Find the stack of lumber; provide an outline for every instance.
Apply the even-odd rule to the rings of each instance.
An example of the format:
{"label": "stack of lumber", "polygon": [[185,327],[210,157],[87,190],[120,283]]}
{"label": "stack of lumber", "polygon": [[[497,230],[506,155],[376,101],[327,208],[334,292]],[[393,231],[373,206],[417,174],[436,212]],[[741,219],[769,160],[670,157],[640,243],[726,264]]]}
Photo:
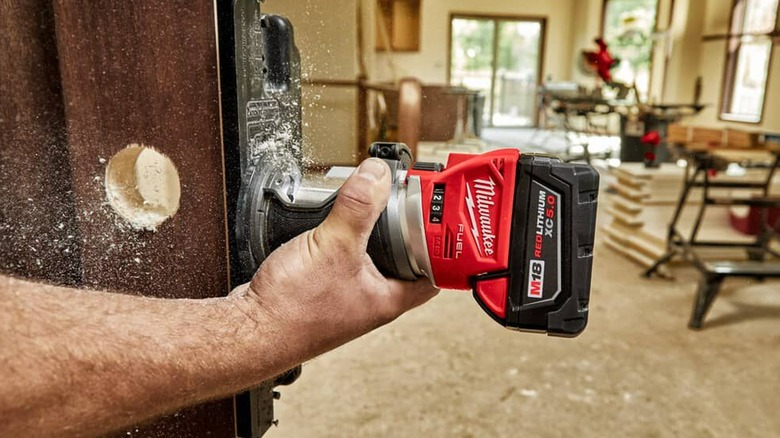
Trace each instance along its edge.
{"label": "stack of lumber", "polygon": [[610,176],[606,193],[603,199],[606,211],[611,217],[601,229],[607,246],[644,267],[648,267],[665,252],[665,244],[666,234],[665,230],[653,230],[648,227],[647,214],[649,207],[674,205],[682,182],[683,169],[674,165],[664,165],[655,169],[646,169],[642,163],[624,163],[620,166],[609,168]]}
{"label": "stack of lumber", "polygon": [[[658,168],[645,168],[642,163],[623,163],[616,167],[609,167],[605,176],[606,190],[601,199],[604,211],[609,215],[600,230],[607,246],[647,269],[666,252],[666,241],[668,230],[683,184],[684,168],[673,164],[663,164]],[[708,207],[699,236],[700,240],[717,240],[744,241],[750,239],[731,228],[729,220],[729,208]],[[692,190],[677,229],[685,236],[689,236],[702,196],[702,189],[696,188]],[[720,172],[713,181],[735,181],[760,180],[765,177],[765,170],[749,170],[743,175],[728,175]],[[730,196],[751,196],[751,190],[710,189],[711,196],[725,197]],[[669,276],[668,268],[662,267],[658,274]],[[776,179],[773,189],[780,191],[780,185]]]}
{"label": "stack of lumber", "polygon": [[689,126],[675,124],[668,127],[666,140],[668,143],[681,144],[697,144],[706,145],[712,147],[722,147],[744,149],[759,147],[762,145],[759,140],[760,134],[756,132],[747,131],[730,128],[724,129]]}

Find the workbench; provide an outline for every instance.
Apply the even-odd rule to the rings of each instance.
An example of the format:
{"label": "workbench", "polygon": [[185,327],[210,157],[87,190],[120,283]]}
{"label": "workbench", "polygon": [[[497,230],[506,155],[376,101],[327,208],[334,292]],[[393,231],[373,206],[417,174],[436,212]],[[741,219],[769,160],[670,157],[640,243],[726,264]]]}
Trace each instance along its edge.
{"label": "workbench", "polygon": [[[768,223],[769,209],[780,207],[780,197],[770,195],[770,187],[780,161],[780,147],[766,146],[758,150],[712,148],[702,144],[687,144],[677,150],[687,163],[683,176],[684,180],[674,214],[667,231],[667,251],[643,274],[648,278],[676,256],[681,256],[702,273],[688,327],[696,329],[701,328],[702,322],[718,293],[723,280],[727,277],[747,277],[762,280],[766,278],[780,277],[780,254],[769,245],[777,236],[778,224]],[[761,212],[761,227],[756,238],[748,242],[738,242],[719,240],[699,240],[698,236],[706,209],[711,206],[719,207],[741,205],[759,208]],[[713,173],[725,170],[730,163],[738,163],[745,168],[765,168],[765,176],[762,180],[738,181],[712,181]],[[679,231],[678,224],[692,190],[700,187],[702,196],[690,234],[686,237]],[[745,248],[747,260],[704,261],[698,252],[698,248]],[[711,189],[721,189],[759,191],[762,195],[749,197],[713,196]],[[769,162],[756,160],[758,156],[770,157]]]}

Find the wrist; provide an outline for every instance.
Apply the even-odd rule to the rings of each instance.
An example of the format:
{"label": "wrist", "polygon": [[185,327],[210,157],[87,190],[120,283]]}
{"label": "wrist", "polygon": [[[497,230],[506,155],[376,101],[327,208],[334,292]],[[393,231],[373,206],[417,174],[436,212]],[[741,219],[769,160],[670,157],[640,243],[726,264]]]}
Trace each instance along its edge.
{"label": "wrist", "polygon": [[221,304],[225,316],[223,323],[227,329],[231,339],[225,339],[225,343],[229,344],[233,354],[236,375],[245,376],[250,386],[271,378],[298,364],[295,353],[289,348],[296,343],[290,340],[289,330],[285,330],[281,323],[282,319],[275,316],[270,306],[261,302],[247,284],[238,287],[227,297],[223,298]]}

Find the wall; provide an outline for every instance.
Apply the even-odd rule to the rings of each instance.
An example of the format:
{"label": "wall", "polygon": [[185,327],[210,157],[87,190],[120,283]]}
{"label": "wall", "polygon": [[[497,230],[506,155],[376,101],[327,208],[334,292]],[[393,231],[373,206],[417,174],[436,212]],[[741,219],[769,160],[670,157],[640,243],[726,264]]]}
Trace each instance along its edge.
{"label": "wall", "polygon": [[397,52],[390,55],[379,53],[376,58],[376,78],[380,80],[389,80],[394,78],[386,65],[388,56],[391,56],[397,69],[397,79],[406,76],[416,77],[429,84],[441,84],[447,81],[449,39],[449,21],[451,12],[527,16],[547,16],[546,42],[543,77],[552,76],[553,80],[566,80],[570,78],[572,65],[571,46],[574,11],[574,5],[581,0],[515,0],[511,1],[501,0],[422,0],[420,51],[409,53]]}

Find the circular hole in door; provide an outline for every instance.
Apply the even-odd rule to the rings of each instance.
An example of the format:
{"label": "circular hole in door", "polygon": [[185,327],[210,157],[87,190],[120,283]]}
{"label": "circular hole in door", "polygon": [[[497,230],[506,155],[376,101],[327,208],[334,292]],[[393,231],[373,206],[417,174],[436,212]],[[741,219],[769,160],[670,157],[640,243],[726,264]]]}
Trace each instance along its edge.
{"label": "circular hole in door", "polygon": [[181,188],[178,172],[171,159],[153,148],[135,144],[131,144],[114,155],[109,161],[106,168],[105,182],[106,194],[109,203],[116,213],[129,223],[134,229],[155,231],[157,227],[176,213],[179,207]]}

